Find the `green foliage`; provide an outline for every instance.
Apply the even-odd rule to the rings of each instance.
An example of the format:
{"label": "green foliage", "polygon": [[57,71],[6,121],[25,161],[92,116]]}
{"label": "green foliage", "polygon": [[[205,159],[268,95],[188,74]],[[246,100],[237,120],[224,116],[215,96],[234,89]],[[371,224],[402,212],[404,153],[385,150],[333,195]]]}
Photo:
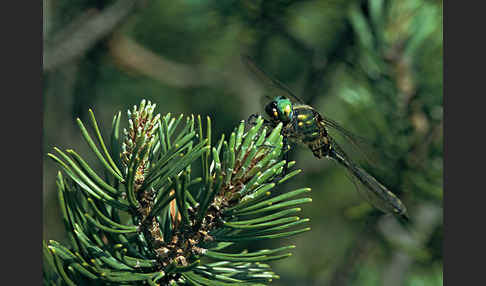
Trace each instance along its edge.
{"label": "green foliage", "polygon": [[[411,220],[412,236],[398,227],[382,223],[388,220],[360,198],[342,167],[325,160],[317,160],[308,149],[295,146],[289,154],[304,171],[286,184],[270,190],[277,196],[305,186],[312,187],[314,203],[306,205],[300,217],[312,217],[312,232],[285,240],[242,240],[222,250],[229,253],[245,249],[252,251],[295,244],[292,258],[272,262],[272,269],[281,276],[273,285],[369,285],[414,284],[442,285],[443,227],[441,218],[443,191],[443,69],[442,0],[375,0],[189,1],[130,1],[48,1],[44,8],[44,52],[58,59],[47,68],[48,56],[44,61],[43,145],[46,153],[51,151],[50,146],[68,146],[76,151],[108,185],[125,191],[125,186],[118,187],[113,173],[97,158],[79,132],[71,132],[78,116],[87,126],[91,119],[87,107],[96,106],[96,118],[103,122],[111,122],[113,110],[125,110],[139,102],[140,96],[163,104],[158,107],[160,114],[177,113],[209,115],[216,124],[212,124],[212,134],[230,134],[236,122],[256,112],[263,113],[259,87],[252,84],[239,59],[240,54],[249,54],[265,70],[287,85],[315,109],[354,133],[369,139],[373,165],[361,161],[353,146],[329,130],[347,154],[400,198],[407,207]],[[55,239],[67,247],[75,237],[64,230],[55,186],[57,165],[47,160],[44,164],[43,235],[45,240]],[[108,151],[123,178],[124,166],[121,160],[122,144],[111,144],[111,138],[124,142],[121,128],[106,129],[100,124]],[[138,2],[125,18],[106,17],[112,4]],[[201,156],[192,165],[190,192],[196,194],[196,186],[203,185]],[[120,220],[105,215],[103,207],[98,210],[115,223],[131,227],[136,225],[127,219],[129,212],[120,211]],[[91,217],[101,224],[117,228],[98,216],[89,201],[80,211],[87,209]],[[93,42],[84,29],[97,32],[108,29],[109,33]],[[212,135],[210,158],[220,141]],[[117,196],[85,172],[103,190],[111,196]],[[295,207],[288,207],[286,216],[272,220],[288,219]],[[225,144],[221,143],[220,163],[224,161]],[[74,154],[61,150],[81,167]],[[108,167],[112,165],[98,145]],[[71,178],[63,171],[63,179],[72,182]],[[248,220],[259,219],[259,214],[253,214]],[[194,132],[199,135],[196,116]],[[56,150],[55,155],[69,165]],[[118,116],[118,125],[126,125]],[[125,9],[115,14],[127,15]],[[186,196],[191,205],[194,197]],[[117,25],[106,28],[107,22]],[[97,133],[90,133],[96,142]],[[185,116],[178,125],[184,126]],[[254,225],[267,223],[259,220]]]}
{"label": "green foliage", "polygon": [[[94,136],[90,135],[81,120],[77,121],[84,137],[104,171],[102,176],[72,149],[64,151],[54,147],[55,153],[48,154],[63,170],[57,174],[57,183],[60,207],[70,244],[65,246],[53,240],[43,243],[44,255],[44,280],[47,285],[59,283],[70,285],[203,285],[264,284],[278,277],[266,262],[289,257],[293,245],[250,252],[227,250],[241,242],[286,237],[309,230],[304,224],[310,220],[295,216],[301,210],[298,205],[310,202],[311,198],[297,198],[311,189],[303,188],[279,195],[272,195],[276,186],[298,174],[300,170],[292,171],[284,177],[280,177],[285,161],[281,160],[282,144],[281,125],[272,130],[266,130],[260,117],[253,126],[246,126],[243,120],[226,141],[223,135],[215,144],[211,142],[211,121],[208,116],[204,129],[201,117],[187,116],[178,116],[154,114],[155,104],[144,100],[128,112],[128,126],[121,139],[119,133],[121,113],[117,113],[113,119],[110,146],[106,145],[93,112],[89,110]],[[199,170],[200,176],[194,177],[194,170]]]}
{"label": "green foliage", "polygon": [[[440,77],[442,73],[441,59],[442,55],[442,25],[440,6],[428,1],[413,0],[409,1],[368,1],[369,15],[365,15],[357,6],[350,10],[349,17],[359,43],[354,55],[356,64],[348,66],[353,84],[344,86],[342,96],[353,106],[361,108],[360,112],[375,109],[381,111],[367,122],[375,125],[377,132],[375,143],[383,151],[390,168],[404,171],[400,173],[390,172],[389,176],[395,175],[396,189],[406,190],[405,194],[418,200],[442,202],[442,190],[442,83]],[[435,59],[430,66],[424,66],[421,58],[425,56]],[[357,94],[362,102],[355,101]]]}

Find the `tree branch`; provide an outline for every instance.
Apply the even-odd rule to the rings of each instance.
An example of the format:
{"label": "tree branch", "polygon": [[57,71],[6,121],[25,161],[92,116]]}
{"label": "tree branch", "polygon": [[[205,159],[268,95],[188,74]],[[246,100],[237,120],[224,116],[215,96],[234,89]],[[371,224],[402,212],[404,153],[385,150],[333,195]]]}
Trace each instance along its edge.
{"label": "tree branch", "polygon": [[[100,12],[94,13],[90,9],[79,18],[85,21],[77,27],[73,27],[77,25],[70,25],[56,37],[56,40],[46,44],[43,57],[43,71],[52,71],[58,67],[74,60],[81,56],[89,49],[112,32],[136,7],[137,0],[118,0],[117,2]],[[74,23],[80,23],[78,18]]]}

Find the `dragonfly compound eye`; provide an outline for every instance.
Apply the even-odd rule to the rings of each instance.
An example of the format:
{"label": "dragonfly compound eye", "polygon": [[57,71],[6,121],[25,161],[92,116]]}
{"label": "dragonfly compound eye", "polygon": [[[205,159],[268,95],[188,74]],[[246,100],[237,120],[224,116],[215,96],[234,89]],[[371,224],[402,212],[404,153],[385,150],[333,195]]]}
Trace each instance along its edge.
{"label": "dragonfly compound eye", "polygon": [[265,108],[265,112],[273,119],[278,119],[279,116],[277,108],[277,103],[275,101],[271,101]]}

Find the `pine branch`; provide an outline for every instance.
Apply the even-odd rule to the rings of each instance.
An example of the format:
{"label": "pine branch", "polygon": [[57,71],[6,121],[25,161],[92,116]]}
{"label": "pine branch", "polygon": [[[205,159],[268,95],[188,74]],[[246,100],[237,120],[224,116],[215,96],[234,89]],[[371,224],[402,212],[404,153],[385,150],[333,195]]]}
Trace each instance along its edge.
{"label": "pine branch", "polygon": [[[77,120],[86,141],[106,171],[104,178],[96,173],[79,154],[72,150],[63,151],[54,147],[55,154],[48,154],[61,168],[57,180],[61,214],[69,237],[69,245],[65,246],[55,241],[44,242],[44,280],[48,283],[111,285],[230,285],[235,284],[254,285],[265,284],[278,277],[265,262],[286,258],[295,246],[291,245],[274,249],[264,249],[253,252],[233,252],[225,249],[241,242],[286,237],[307,231],[309,227],[301,226],[310,221],[293,215],[301,210],[298,205],[309,202],[310,198],[297,198],[302,194],[310,192],[310,188],[303,188],[276,196],[272,195],[276,186],[298,174],[301,170],[294,170],[275,183],[286,161],[281,160],[282,144],[281,125],[268,131],[260,117],[250,129],[243,120],[226,141],[223,135],[214,145],[211,141],[211,121],[208,116],[204,125],[200,116],[183,117],[162,116],[154,113],[155,104],[143,100],[139,106],[134,106],[128,113],[128,126],[122,139],[118,131],[121,115],[119,111],[113,118],[110,145],[105,144],[94,115],[90,109],[91,121],[95,136],[91,136],[82,122]],[[200,170],[201,175],[195,178],[193,170]]]}

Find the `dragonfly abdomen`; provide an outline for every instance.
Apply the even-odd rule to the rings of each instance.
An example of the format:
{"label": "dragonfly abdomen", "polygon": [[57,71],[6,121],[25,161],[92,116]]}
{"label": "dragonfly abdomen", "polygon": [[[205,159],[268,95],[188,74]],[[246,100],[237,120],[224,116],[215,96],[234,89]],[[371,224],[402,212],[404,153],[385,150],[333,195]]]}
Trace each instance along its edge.
{"label": "dragonfly abdomen", "polygon": [[406,219],[407,215],[407,211],[405,206],[397,196],[390,191],[367,172],[350,161],[342,154],[338,153],[334,148],[329,152],[330,157],[335,160],[343,166],[362,184],[369,190],[364,193],[365,196],[372,205],[386,213],[394,213],[398,215],[403,215]]}

